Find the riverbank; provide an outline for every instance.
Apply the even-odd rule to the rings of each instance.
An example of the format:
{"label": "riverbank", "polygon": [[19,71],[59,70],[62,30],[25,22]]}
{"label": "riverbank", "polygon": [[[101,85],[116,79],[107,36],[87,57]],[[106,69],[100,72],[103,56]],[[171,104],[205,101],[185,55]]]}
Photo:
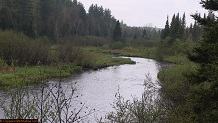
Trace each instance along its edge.
{"label": "riverbank", "polygon": [[[87,69],[92,69],[96,70],[102,68],[116,65],[127,64],[132,64],[136,63],[130,60],[132,59],[120,58],[114,58],[113,55],[118,55],[140,57],[156,59],[155,55],[156,51],[155,48],[150,48],[142,47],[136,48],[130,47],[126,47],[122,49],[111,49],[108,47],[104,46],[102,47],[78,47],[85,55],[81,56],[87,56],[76,60],[80,60],[70,64],[66,63],[53,64],[49,66],[42,65],[34,66],[10,67],[6,68],[7,70],[0,73],[1,82],[1,86],[11,87],[17,84],[25,83],[26,84],[35,84],[40,81],[44,80],[45,81],[52,78],[64,78],[75,75],[82,72]],[[161,82],[162,86],[161,91],[165,100],[171,101],[182,107],[174,107],[178,110],[183,110],[183,106],[182,103],[185,103],[185,99],[189,88],[188,81],[185,75],[193,71],[197,68],[197,65],[189,61],[185,55],[181,55],[163,56],[163,62],[171,63],[176,64],[163,70],[158,73],[158,78]],[[179,115],[174,114],[175,112],[170,113],[169,117],[173,120],[171,121],[176,121],[175,119],[176,117],[185,118],[182,114],[177,114]],[[186,121],[184,118],[180,121]]]}
{"label": "riverbank", "polygon": [[156,54],[155,56],[156,51],[156,47],[130,47],[130,46],[119,49],[112,49],[108,46],[98,47],[94,47],[88,46],[90,47],[80,47],[85,50],[85,51],[98,53],[111,54],[120,56],[133,57],[148,58],[152,59],[156,59]]}
{"label": "riverbank", "polygon": [[[53,78],[64,78],[80,73],[84,70],[91,69],[97,70],[98,69],[107,67],[112,66],[124,64],[134,64],[134,62],[127,58],[113,58],[112,54],[113,55],[132,57],[150,58],[157,60],[156,55],[156,48],[154,47],[151,48],[147,47],[140,47],[136,48],[131,47],[127,47],[120,49],[112,49],[107,46],[100,47],[78,47],[84,55],[84,57],[72,63],[62,63],[47,65],[28,66],[16,67],[6,66],[0,73],[0,86],[11,86],[25,82],[23,83],[33,84],[40,80],[45,80]],[[185,71],[191,71],[188,69],[192,69],[196,66],[188,60],[185,55],[179,55],[175,56],[163,56],[163,62],[172,63],[177,65],[165,70],[159,72],[158,77],[161,81],[166,82],[164,81],[172,82],[168,80],[175,80],[178,78],[183,78],[185,77],[181,74]],[[185,79],[180,79],[183,80]]]}
{"label": "riverbank", "polygon": [[0,73],[0,86],[13,86],[15,85],[24,83],[25,84],[34,84],[38,82],[38,81],[47,80],[53,78],[65,78],[80,73],[85,70],[88,69],[92,69],[96,70],[101,68],[105,68],[105,67],[118,65],[125,64],[134,64],[135,62],[130,59],[126,58],[113,58],[112,56],[102,53],[97,53],[91,52],[86,55],[90,56],[80,61],[77,61],[77,63],[61,63],[49,65],[45,66],[46,65],[28,66],[14,67],[5,65],[4,67],[2,64],[2,69]]}

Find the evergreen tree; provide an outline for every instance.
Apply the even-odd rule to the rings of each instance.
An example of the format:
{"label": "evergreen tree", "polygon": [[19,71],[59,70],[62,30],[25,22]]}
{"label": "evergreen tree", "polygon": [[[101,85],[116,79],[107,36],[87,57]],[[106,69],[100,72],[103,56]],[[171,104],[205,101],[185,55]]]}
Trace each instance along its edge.
{"label": "evergreen tree", "polygon": [[184,39],[185,35],[186,21],[185,17],[185,13],[184,13],[181,21],[180,30],[179,28],[179,32],[178,36],[179,34],[178,38],[182,40]]}
{"label": "evergreen tree", "polygon": [[147,38],[147,34],[145,28],[143,31],[142,38]]}
{"label": "evergreen tree", "polygon": [[13,20],[11,11],[7,8],[5,7],[4,7],[0,9],[0,28],[4,30],[7,29],[9,29],[13,27]]}
{"label": "evergreen tree", "polygon": [[201,31],[202,33],[201,29],[202,28],[198,25],[196,21],[195,22],[193,26],[193,29],[191,35],[192,33],[192,40],[195,42],[199,41],[201,37]]}
{"label": "evergreen tree", "polygon": [[136,32],[133,38],[135,41],[137,39],[137,35]]}
{"label": "evergreen tree", "polygon": [[116,20],[115,30],[114,28],[113,36],[113,40],[117,41],[121,40],[122,35],[122,31],[119,20],[117,22]]}
{"label": "evergreen tree", "polygon": [[[189,77],[191,82],[193,83],[194,87],[190,95],[189,100],[190,104],[191,104],[194,115],[193,115],[195,119],[193,119],[197,122],[218,122],[218,49],[218,22],[217,18],[210,17],[206,18],[202,18],[197,14],[193,15],[194,19],[204,27],[204,32],[203,39],[200,43],[200,46],[197,48],[195,48],[192,54],[189,54],[189,59],[199,64],[199,68],[196,73]],[[205,9],[212,10],[216,12],[218,9],[218,1],[212,0],[202,0],[201,3]]]}
{"label": "evergreen tree", "polygon": [[41,20],[40,24],[40,28],[41,27],[39,31],[40,35],[45,35],[49,37],[50,39],[52,36],[52,28],[51,30],[52,25],[50,24],[52,24],[52,20],[56,19],[54,18],[55,6],[54,0],[40,0],[39,6],[40,22]]}
{"label": "evergreen tree", "polygon": [[30,36],[34,36],[34,31],[35,31],[34,27],[35,17],[35,10],[34,12],[36,5],[36,1],[32,0],[5,0],[6,7],[7,7],[12,14],[14,27],[16,31],[20,31],[25,33],[26,34]]}
{"label": "evergreen tree", "polygon": [[170,26],[170,37],[173,37],[175,34],[175,29],[176,29],[175,25],[176,21],[176,17],[175,14],[174,14],[171,21]]}
{"label": "evergreen tree", "polygon": [[180,35],[180,31],[179,31],[181,27],[181,20],[179,14],[179,12],[176,16],[174,13],[171,23],[170,28],[170,36],[172,39],[171,44],[172,42],[173,44],[172,40],[173,41],[177,38],[181,39],[179,38],[181,38]]}
{"label": "evergreen tree", "polygon": [[169,21],[169,17],[167,15],[167,19],[164,30],[163,30],[161,35],[161,39],[165,39],[166,37],[170,36],[170,32]]}

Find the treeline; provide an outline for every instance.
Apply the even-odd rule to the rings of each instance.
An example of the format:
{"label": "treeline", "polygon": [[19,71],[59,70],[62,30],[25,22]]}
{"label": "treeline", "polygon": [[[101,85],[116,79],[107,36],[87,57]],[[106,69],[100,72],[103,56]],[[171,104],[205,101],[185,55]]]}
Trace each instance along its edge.
{"label": "treeline", "polygon": [[[67,62],[71,63],[74,62],[77,56],[82,57],[86,55],[77,52],[74,46],[95,46],[99,47],[105,45],[109,45],[113,49],[117,49],[136,44],[140,46],[153,46],[152,41],[148,42],[148,40],[158,39],[160,33],[158,29],[150,27],[130,27],[116,19],[112,15],[110,10],[97,5],[91,5],[87,13],[85,10],[83,4],[74,0],[73,1],[69,0],[0,0],[0,37],[1,35],[0,44],[0,59],[4,61],[9,65],[15,64],[20,66],[27,65],[37,65],[40,60],[40,64],[47,65],[56,62]],[[57,47],[53,48],[55,44],[59,45]]]}
{"label": "treeline", "polygon": [[203,32],[202,26],[198,24],[196,20],[194,23],[195,24],[190,24],[190,26],[187,26],[186,23],[186,17],[185,12],[181,17],[179,13],[175,14],[174,14],[171,20],[171,22],[169,21],[169,17],[167,16],[165,27],[162,31],[161,29],[161,35],[160,37],[161,41],[157,49],[157,59],[162,60],[164,56],[173,55],[185,54],[194,47],[195,47],[197,43],[201,40]]}
{"label": "treeline", "polygon": [[[63,37],[79,35],[80,36],[85,36],[85,35],[102,37],[105,38],[112,38],[115,26],[117,21],[112,15],[110,9],[105,9],[101,6],[95,5],[92,4],[87,13],[82,3],[78,2],[76,0],[70,1],[72,0],[0,0],[1,5],[0,6],[0,28],[3,30],[10,29],[15,30],[18,32],[22,32],[30,37],[35,38],[41,36],[47,36],[50,40],[56,41]],[[129,27],[125,24],[121,22],[122,32],[122,38],[126,39],[127,38],[141,37],[143,32],[142,28]],[[152,28],[145,28],[146,31],[149,38],[152,37],[158,37],[154,35],[158,32]]]}
{"label": "treeline", "polygon": [[79,35],[83,36],[86,35],[90,35],[104,37],[111,37],[114,27],[116,23],[116,19],[111,15],[111,11],[109,9],[105,9],[101,6],[93,5],[90,6],[88,13],[87,14],[85,10],[83,4],[74,0],[73,1],[69,0],[1,0],[0,13],[0,28],[4,30],[7,29],[12,29],[17,31],[22,32],[29,36],[34,38],[41,36],[46,36],[55,41],[56,41],[61,37],[72,35]]}
{"label": "treeline", "polygon": [[131,27],[121,23],[122,24],[123,34],[123,38],[128,39],[140,39],[155,40],[159,40],[161,31],[161,29],[154,27],[144,26],[146,27]]}
{"label": "treeline", "polygon": [[195,21],[195,23],[190,25],[188,28],[186,25],[186,17],[185,12],[181,18],[178,12],[177,16],[175,13],[173,16],[170,25],[169,22],[169,18],[167,15],[167,20],[164,28],[161,33],[161,38],[162,40],[168,38],[166,37],[170,37],[171,38],[171,42],[168,42],[172,44],[174,40],[175,41],[177,39],[184,41],[188,39],[190,39],[195,42],[199,40],[202,34],[202,30],[199,24]]}

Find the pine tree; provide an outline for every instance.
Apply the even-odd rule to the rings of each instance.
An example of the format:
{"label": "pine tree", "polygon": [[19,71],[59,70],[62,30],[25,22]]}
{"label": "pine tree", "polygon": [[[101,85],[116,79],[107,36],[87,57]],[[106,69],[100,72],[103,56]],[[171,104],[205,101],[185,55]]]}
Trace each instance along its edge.
{"label": "pine tree", "polygon": [[117,21],[116,22],[115,28],[113,34],[113,39],[114,41],[118,41],[121,40],[122,35],[122,31],[119,20]]}
{"label": "pine tree", "polygon": [[133,39],[136,40],[137,38],[137,34],[135,32]]}
{"label": "pine tree", "polygon": [[184,13],[182,18],[180,27],[179,32],[178,36],[179,34],[178,38],[182,40],[184,39],[185,35],[186,24],[186,20],[185,13]]}
{"label": "pine tree", "polygon": [[5,4],[7,8],[8,8],[12,15],[13,19],[13,23],[15,30],[23,32],[28,35],[33,37],[34,35],[34,28],[35,14],[35,10],[36,2],[37,0],[5,0]]}
{"label": "pine tree", "polygon": [[143,29],[142,38],[147,38],[147,34],[146,29]]}
{"label": "pine tree", "polygon": [[[217,18],[210,17],[206,18],[202,18],[197,14],[193,15],[194,19],[204,27],[204,35],[199,47],[194,49],[193,53],[189,54],[189,59],[199,64],[199,68],[196,73],[190,76],[189,78],[192,83],[194,86],[189,98],[189,102],[192,108],[194,115],[193,115],[195,119],[193,119],[197,122],[218,122],[218,49],[218,22]],[[201,3],[205,9],[216,11],[218,10],[218,1],[212,0],[202,0]]]}
{"label": "pine tree", "polygon": [[169,21],[169,17],[167,15],[167,19],[164,30],[163,30],[161,35],[161,39],[165,39],[166,37],[170,36],[170,32]]}
{"label": "pine tree", "polygon": [[176,21],[176,17],[175,14],[174,14],[171,21],[170,26],[170,37],[173,37],[175,34],[175,27],[176,29],[175,25]]}
{"label": "pine tree", "polygon": [[192,40],[195,42],[199,41],[201,36],[201,28],[197,23],[197,22],[196,20],[193,26],[193,30],[191,34],[192,34]]}
{"label": "pine tree", "polygon": [[13,27],[13,23],[12,14],[10,10],[8,8],[4,7],[0,9],[0,29],[4,30],[7,29],[11,29]]}
{"label": "pine tree", "polygon": [[49,37],[52,38],[53,36],[53,29],[52,29],[54,26],[55,16],[54,12],[55,14],[55,8],[56,8],[55,4],[55,0],[41,0],[40,5],[41,3],[40,8],[41,6],[40,11],[40,13],[42,21],[42,35],[45,34]]}

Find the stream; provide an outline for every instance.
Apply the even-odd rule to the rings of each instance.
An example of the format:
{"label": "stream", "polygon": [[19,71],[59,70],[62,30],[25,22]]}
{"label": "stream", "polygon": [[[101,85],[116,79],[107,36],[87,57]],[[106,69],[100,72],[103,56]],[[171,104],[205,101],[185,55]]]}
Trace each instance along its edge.
{"label": "stream", "polygon": [[[73,83],[74,87],[76,90],[74,95],[79,95],[75,100],[72,105],[72,109],[76,107],[81,107],[81,101],[89,109],[93,109],[96,111],[86,117],[86,122],[95,123],[96,119],[104,118],[107,113],[114,110],[112,107],[113,102],[116,100],[115,96],[118,92],[127,100],[132,100],[134,97],[141,98],[141,96],[144,91],[144,82],[146,79],[146,74],[150,77],[155,86],[160,87],[158,83],[157,74],[165,65],[156,61],[151,59],[131,57],[127,57],[136,62],[136,64],[128,64],[117,66],[109,67],[98,70],[88,70],[82,73],[72,77],[65,79],[61,84],[64,90],[68,88]],[[57,80],[49,80],[48,85],[54,84],[58,82]],[[37,90],[37,85],[27,87],[31,90],[32,89]],[[1,98],[7,95],[3,94],[5,93],[0,91],[0,98]],[[0,110],[0,119],[4,118],[2,110]]]}

